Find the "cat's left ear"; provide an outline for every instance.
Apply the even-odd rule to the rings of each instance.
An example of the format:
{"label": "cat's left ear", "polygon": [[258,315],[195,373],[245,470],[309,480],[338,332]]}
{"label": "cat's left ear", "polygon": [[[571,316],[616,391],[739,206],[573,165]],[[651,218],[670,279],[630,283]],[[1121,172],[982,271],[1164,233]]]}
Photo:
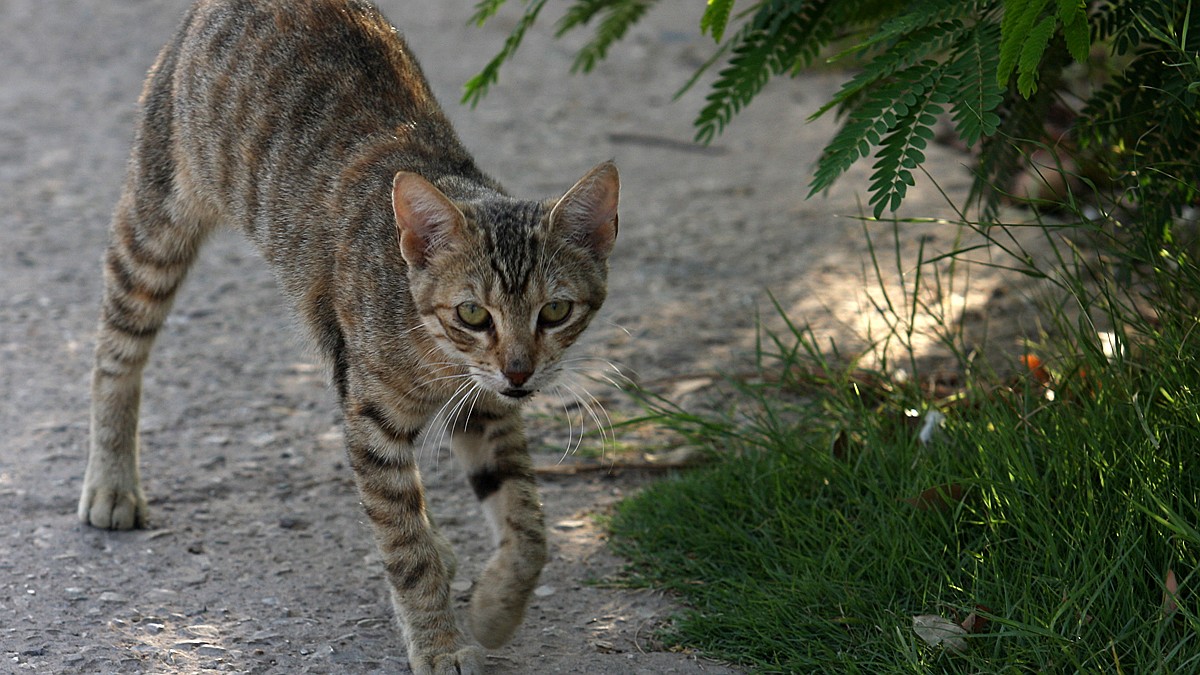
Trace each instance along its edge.
{"label": "cat's left ear", "polygon": [[407,263],[414,268],[424,267],[429,258],[440,250],[446,248],[454,237],[458,236],[465,221],[464,215],[442,192],[418,174],[403,171],[394,175],[392,201],[402,255]]}
{"label": "cat's left ear", "polygon": [[551,210],[550,221],[552,230],[558,231],[589,249],[601,260],[607,259],[614,245],[618,230],[618,206],[620,187],[619,174],[613,161],[606,161],[593,168],[557,201]]}

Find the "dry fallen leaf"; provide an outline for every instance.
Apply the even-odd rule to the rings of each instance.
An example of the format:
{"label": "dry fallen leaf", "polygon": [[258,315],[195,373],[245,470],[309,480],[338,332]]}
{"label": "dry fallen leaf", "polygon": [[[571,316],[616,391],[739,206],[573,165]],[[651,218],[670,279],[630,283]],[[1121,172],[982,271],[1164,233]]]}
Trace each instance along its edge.
{"label": "dry fallen leaf", "polygon": [[962,501],[964,491],[961,485],[955,483],[936,486],[925,490],[916,497],[901,500],[921,510],[935,510],[942,511],[950,509],[955,504]]}
{"label": "dry fallen leaf", "polygon": [[846,460],[850,454],[850,442],[845,430],[839,429],[832,441],[830,445],[832,455],[835,459],[842,460]]}
{"label": "dry fallen leaf", "polygon": [[[986,632],[990,621],[986,616],[979,615],[976,611],[972,611],[960,624],[963,629],[968,633],[977,634]],[[991,613],[990,609],[984,605],[976,604],[975,610]]]}
{"label": "dry fallen leaf", "polygon": [[933,648],[941,646],[957,654],[964,654],[967,649],[967,643],[964,637],[968,632],[961,626],[946,618],[936,615],[918,615],[913,617],[914,630],[919,637]]}
{"label": "dry fallen leaf", "polygon": [[1178,607],[1177,602],[1179,595],[1179,586],[1173,569],[1168,569],[1165,580],[1164,587],[1163,610],[1163,615],[1169,618],[1175,613]]}
{"label": "dry fallen leaf", "polygon": [[1044,386],[1048,385],[1050,381],[1050,376],[1039,357],[1034,354],[1026,354],[1019,357],[1019,361],[1028,369],[1035,381]]}

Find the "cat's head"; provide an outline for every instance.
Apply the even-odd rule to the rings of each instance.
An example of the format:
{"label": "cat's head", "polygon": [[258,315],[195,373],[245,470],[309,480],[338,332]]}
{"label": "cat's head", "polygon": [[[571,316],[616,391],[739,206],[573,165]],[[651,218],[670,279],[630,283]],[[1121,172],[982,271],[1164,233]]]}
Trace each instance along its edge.
{"label": "cat's head", "polygon": [[457,203],[415,173],[399,172],[393,181],[393,203],[401,252],[408,265],[409,286],[423,324],[443,352],[425,360],[466,366],[475,384],[514,403],[549,385],[558,373],[563,353],[582,333],[606,297],[607,259],[614,244],[618,226],[619,177],[614,163],[604,162],[591,170],[559,199],[542,202],[516,200],[496,195]]}

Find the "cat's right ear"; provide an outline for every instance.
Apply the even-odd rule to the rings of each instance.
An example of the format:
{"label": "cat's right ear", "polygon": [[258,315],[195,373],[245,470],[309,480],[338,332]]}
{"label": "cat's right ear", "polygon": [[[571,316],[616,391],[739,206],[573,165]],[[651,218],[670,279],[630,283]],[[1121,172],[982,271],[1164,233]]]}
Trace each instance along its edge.
{"label": "cat's right ear", "polygon": [[403,171],[396,174],[393,181],[392,201],[401,252],[405,260],[411,267],[418,268],[424,267],[432,255],[448,246],[464,224],[465,218],[461,211],[437,188],[418,174]]}
{"label": "cat's right ear", "polygon": [[570,239],[585,246],[600,260],[607,259],[614,245],[618,229],[618,207],[620,184],[617,168],[612,161],[605,161],[593,168],[569,190],[551,209],[550,223]]}

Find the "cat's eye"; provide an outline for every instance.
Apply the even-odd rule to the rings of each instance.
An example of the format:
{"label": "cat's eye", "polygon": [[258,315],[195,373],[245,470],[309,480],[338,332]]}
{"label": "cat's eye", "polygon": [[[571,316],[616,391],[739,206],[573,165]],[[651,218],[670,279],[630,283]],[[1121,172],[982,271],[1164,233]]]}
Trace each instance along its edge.
{"label": "cat's eye", "polygon": [[550,326],[558,324],[562,322],[570,315],[572,308],[572,303],[568,301],[551,301],[542,307],[539,313],[539,323]]}
{"label": "cat's eye", "polygon": [[457,306],[457,316],[467,326],[474,329],[483,329],[490,325],[491,319],[490,314],[487,310],[472,302],[465,302]]}

